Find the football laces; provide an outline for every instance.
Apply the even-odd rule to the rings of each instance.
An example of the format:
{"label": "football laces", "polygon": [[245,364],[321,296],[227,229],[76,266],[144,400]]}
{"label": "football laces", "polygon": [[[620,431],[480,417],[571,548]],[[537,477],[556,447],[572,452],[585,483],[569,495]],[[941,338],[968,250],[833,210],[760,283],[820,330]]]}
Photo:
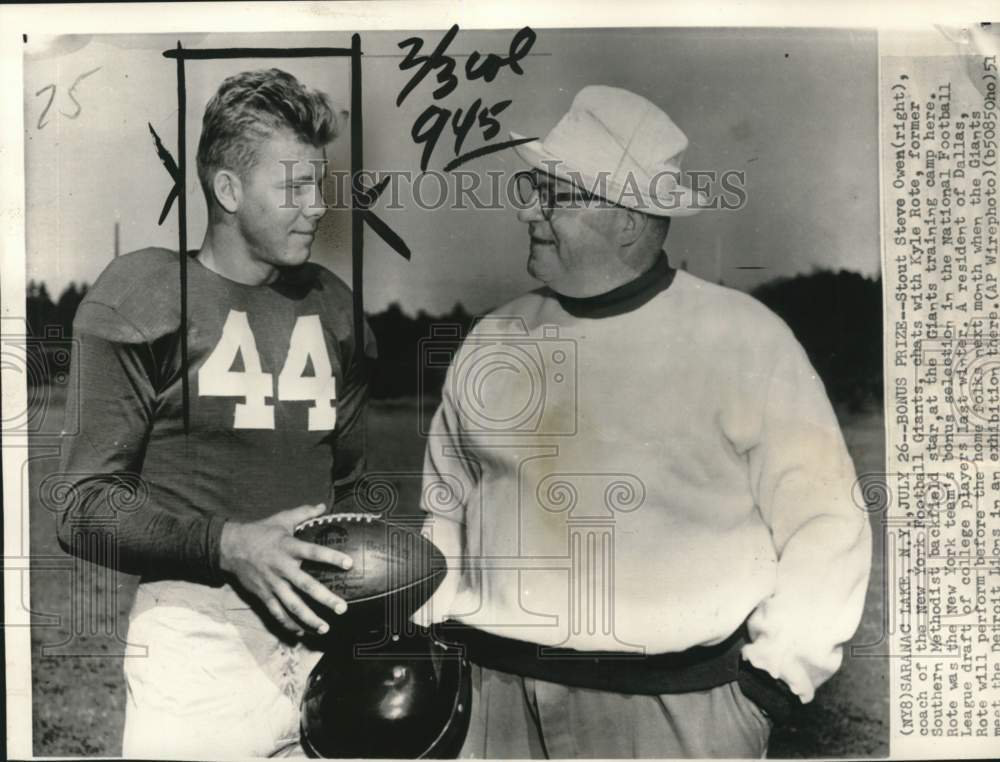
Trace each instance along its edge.
{"label": "football laces", "polygon": [[376,520],[383,520],[382,514],[359,513],[335,513],[333,514],[327,514],[301,523],[295,527],[294,532],[298,532],[305,529],[316,526],[321,526],[336,523],[371,523]]}

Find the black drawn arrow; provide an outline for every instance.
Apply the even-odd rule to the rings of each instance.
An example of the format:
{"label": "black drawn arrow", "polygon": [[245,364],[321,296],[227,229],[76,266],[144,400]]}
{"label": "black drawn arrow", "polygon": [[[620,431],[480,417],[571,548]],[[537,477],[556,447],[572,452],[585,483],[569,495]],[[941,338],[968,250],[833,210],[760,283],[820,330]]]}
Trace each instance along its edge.
{"label": "black drawn arrow", "polygon": [[153,138],[154,143],[158,156],[173,180],[174,184],[165,201],[158,220],[158,225],[162,225],[179,195],[180,173],[176,162],[163,144],[160,138],[151,124],[147,123]]}
{"label": "black drawn arrow", "polygon": [[411,251],[399,235],[371,211],[371,207],[375,204],[388,185],[391,178],[386,176],[374,186],[366,189],[361,183],[354,193],[354,205],[363,211],[362,216],[365,221],[380,238],[407,261],[411,260]]}

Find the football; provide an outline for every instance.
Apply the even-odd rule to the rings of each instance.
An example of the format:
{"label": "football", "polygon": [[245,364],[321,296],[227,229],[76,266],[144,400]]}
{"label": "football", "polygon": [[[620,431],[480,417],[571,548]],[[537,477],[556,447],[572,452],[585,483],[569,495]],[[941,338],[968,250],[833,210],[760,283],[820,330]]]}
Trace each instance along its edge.
{"label": "football", "polygon": [[301,565],[304,570],[349,604],[347,612],[340,616],[317,603],[311,602],[318,614],[332,623],[352,622],[374,625],[388,624],[395,627],[404,623],[428,600],[445,576],[446,566],[444,557],[436,546],[412,527],[389,522],[377,515],[365,513],[339,513],[326,515],[303,523],[296,528],[294,534],[299,539],[335,549],[349,555],[353,561],[352,569],[346,570],[326,564],[307,561]]}

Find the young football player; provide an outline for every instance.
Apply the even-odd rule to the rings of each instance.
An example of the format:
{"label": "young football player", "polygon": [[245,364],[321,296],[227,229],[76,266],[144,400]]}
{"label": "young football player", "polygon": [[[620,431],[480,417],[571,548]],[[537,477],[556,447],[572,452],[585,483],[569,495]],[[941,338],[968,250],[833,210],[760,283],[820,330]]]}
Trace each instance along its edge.
{"label": "young football player", "polygon": [[[59,542],[71,553],[141,576],[130,619],[125,667],[127,700],[123,748],[124,756],[201,758],[284,754],[297,751],[300,691],[319,654],[307,643],[329,626],[311,610],[309,598],[342,613],[347,605],[300,568],[310,559],[349,568],[351,560],[337,551],[294,539],[293,527],[333,506],[349,507],[352,484],[363,470],[363,415],[366,398],[364,348],[355,345],[351,292],[339,278],[308,259],[325,209],[322,191],[327,145],[337,136],[338,119],[326,97],[279,69],[244,72],[226,79],[206,106],[197,156],[198,175],[208,204],[208,224],[200,250],[186,254],[152,247],[120,257],[107,267],[81,304],[74,323],[75,355],[80,384],[70,390],[67,415],[80,420],[80,433],[64,439],[62,467],[73,485],[74,501],[60,520]],[[105,553],[94,539],[94,519],[114,527]],[[186,281],[181,283],[180,258],[187,256]]]}

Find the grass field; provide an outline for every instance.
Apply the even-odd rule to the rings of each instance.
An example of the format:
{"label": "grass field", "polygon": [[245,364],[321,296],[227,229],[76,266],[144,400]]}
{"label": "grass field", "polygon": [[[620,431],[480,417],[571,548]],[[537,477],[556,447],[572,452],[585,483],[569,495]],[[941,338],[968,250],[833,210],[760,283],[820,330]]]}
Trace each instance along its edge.
{"label": "grass field", "polygon": [[[35,755],[119,755],[125,694],[121,657],[129,610],[136,583],[135,578],[71,560],[60,549],[55,538],[55,516],[39,499],[39,484],[59,466],[56,452],[48,446],[62,425],[61,396],[56,388],[50,394],[41,436],[31,441],[30,478],[30,542],[33,564],[30,587],[32,613],[33,742]],[[770,757],[884,756],[888,751],[888,692],[886,659],[879,657],[883,615],[881,515],[872,514],[875,543],[872,573],[864,619],[847,652],[843,668],[789,724],[776,730],[771,741]],[[415,402],[373,404],[368,425],[368,450],[371,470],[418,473],[424,449]],[[883,472],[884,437],[880,410],[842,415],[843,430],[860,475]],[[417,493],[417,479],[400,478],[400,499],[411,504]],[[78,589],[91,592],[86,596],[71,596],[73,579]]]}

